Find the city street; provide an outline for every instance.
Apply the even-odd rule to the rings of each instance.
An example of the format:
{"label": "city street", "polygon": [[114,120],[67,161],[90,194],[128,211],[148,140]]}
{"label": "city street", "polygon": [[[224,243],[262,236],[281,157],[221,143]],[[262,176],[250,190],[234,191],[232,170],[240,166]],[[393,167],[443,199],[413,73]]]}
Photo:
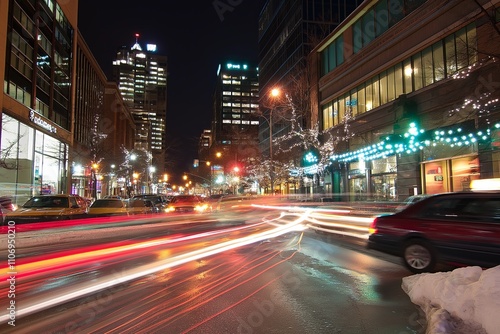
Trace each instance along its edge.
{"label": "city street", "polygon": [[[359,239],[315,232],[311,229],[304,229],[303,214],[240,208],[211,217],[210,223],[184,223],[188,217],[170,218],[164,223],[149,224],[155,229],[164,224],[164,235],[147,233],[143,227],[144,238],[136,236],[127,240],[96,242],[91,246],[78,245],[75,249],[60,250],[48,256],[31,256],[19,259],[17,303],[34,310],[28,314],[16,317],[15,327],[4,324],[0,327],[1,332],[22,333],[92,333],[284,333],[330,333],[424,333],[425,319],[401,288],[401,279],[409,274],[398,259],[365,249]],[[36,247],[29,247],[30,254],[40,254]],[[3,284],[1,293],[6,294],[7,285]],[[185,224],[173,224],[173,220],[180,220]],[[48,254],[47,245],[39,248]],[[226,218],[238,216],[240,220]]]}

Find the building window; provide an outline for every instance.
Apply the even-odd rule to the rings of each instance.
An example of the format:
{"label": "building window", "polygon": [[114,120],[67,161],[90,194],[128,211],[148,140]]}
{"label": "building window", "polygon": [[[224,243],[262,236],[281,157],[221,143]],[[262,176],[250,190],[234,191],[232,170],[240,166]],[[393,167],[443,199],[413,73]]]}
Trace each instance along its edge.
{"label": "building window", "polygon": [[324,130],[344,122],[345,108],[349,107],[347,117],[353,117],[369,111],[393,100],[404,94],[408,94],[446,78],[450,77],[459,70],[477,62],[476,34],[475,25],[471,24],[435,43],[422,51],[417,53],[366,81],[357,88],[357,92],[352,92],[348,95],[338,98],[330,103],[338,103],[338,118],[330,118],[328,109],[330,104],[325,104],[322,108],[323,113],[322,124]]}

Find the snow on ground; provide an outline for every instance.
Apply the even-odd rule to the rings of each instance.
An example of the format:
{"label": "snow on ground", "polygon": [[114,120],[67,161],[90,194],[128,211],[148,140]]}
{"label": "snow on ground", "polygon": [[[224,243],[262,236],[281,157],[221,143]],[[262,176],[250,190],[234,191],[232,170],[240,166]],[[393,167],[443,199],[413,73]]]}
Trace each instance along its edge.
{"label": "snow on ground", "polygon": [[500,334],[500,266],[484,270],[476,266],[458,268],[450,272],[443,272],[413,275],[403,278],[402,287],[413,303],[420,306],[427,316],[427,334]]}

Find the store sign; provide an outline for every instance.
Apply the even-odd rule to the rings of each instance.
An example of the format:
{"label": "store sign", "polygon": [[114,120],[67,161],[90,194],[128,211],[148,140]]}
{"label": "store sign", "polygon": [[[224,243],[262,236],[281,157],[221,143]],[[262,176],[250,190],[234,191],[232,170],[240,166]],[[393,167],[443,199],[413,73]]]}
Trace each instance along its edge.
{"label": "store sign", "polygon": [[317,173],[318,173],[318,165],[314,165],[312,166],[308,166],[303,168],[303,171],[305,175],[313,175]]}
{"label": "store sign", "polygon": [[44,129],[52,133],[57,133],[57,128],[54,126],[50,124],[41,117],[37,115],[36,111],[32,109],[31,108],[29,119],[30,117],[30,121]]}

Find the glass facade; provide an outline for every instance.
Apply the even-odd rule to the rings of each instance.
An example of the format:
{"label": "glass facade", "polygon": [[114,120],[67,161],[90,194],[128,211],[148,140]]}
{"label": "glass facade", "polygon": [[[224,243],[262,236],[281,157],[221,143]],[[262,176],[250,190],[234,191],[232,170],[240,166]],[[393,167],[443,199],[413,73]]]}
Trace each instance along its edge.
{"label": "glass facade", "polygon": [[66,181],[68,148],[66,144],[7,115],[3,113],[2,118],[1,157],[2,163],[0,167],[0,191],[2,195],[12,197],[17,205],[23,205],[29,197],[39,194],[49,194],[64,193],[66,188]]}
{"label": "glass facade", "polygon": [[[9,5],[10,20],[6,23],[7,35],[5,73],[3,78],[5,99],[11,98],[18,102],[11,110],[2,110],[1,154],[0,177],[0,191],[3,195],[12,197],[17,204],[23,204],[31,196],[36,194],[63,193],[67,191],[68,145],[59,139],[68,139],[72,121],[71,116],[72,49],[75,32],[64,12],[57,2],[48,0],[34,0],[30,1],[10,0]],[[18,113],[23,112],[19,119],[12,117],[12,113]],[[20,120],[25,114],[29,114],[29,119]],[[65,132],[61,136],[57,131]]]}

